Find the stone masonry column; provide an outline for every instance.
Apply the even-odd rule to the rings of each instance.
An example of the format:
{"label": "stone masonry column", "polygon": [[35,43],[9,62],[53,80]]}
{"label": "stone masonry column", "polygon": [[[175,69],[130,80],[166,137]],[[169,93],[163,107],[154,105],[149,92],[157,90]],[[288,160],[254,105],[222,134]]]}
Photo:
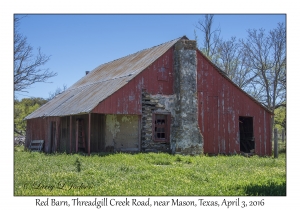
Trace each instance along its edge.
{"label": "stone masonry column", "polygon": [[197,62],[196,45],[196,41],[190,40],[182,39],[175,44],[174,59],[174,71],[175,75],[174,88],[176,96],[176,106],[174,124],[172,128],[172,151],[176,153],[182,154],[193,155],[202,153],[203,149],[203,142],[198,123],[198,110],[197,87]]}

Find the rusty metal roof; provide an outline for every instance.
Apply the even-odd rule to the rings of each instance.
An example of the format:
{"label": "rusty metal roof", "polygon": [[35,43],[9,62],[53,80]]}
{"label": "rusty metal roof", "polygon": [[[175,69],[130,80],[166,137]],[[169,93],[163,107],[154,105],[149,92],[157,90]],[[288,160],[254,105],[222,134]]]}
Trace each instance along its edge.
{"label": "rusty metal roof", "polygon": [[148,49],[146,49],[138,52],[113,61],[101,65],[96,68],[78,81],[66,90],[26,117],[25,119],[29,119],[41,117],[54,116],[65,116],[83,113],[88,113],[102,101],[125,85],[138,74],[145,69],[161,56],[179,40],[187,37],[182,37]]}

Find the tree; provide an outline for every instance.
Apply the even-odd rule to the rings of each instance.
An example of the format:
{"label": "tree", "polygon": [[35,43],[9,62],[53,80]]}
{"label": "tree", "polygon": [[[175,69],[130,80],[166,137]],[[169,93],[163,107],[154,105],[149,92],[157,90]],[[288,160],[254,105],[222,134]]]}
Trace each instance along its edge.
{"label": "tree", "polygon": [[[266,33],[264,29],[251,29],[247,31],[248,33],[246,40],[241,39],[238,42],[234,36],[229,40],[223,41],[220,37],[220,29],[213,30],[212,26],[214,15],[205,15],[205,19],[198,21],[198,25],[196,26],[203,34],[203,43],[200,49],[214,64],[224,71],[231,80],[241,88],[254,97],[271,111],[274,112],[277,108],[286,106],[286,29],[284,23],[278,23],[276,28]],[[194,31],[196,40],[197,40],[197,36],[196,31]],[[274,119],[273,117],[272,125],[274,125]],[[285,124],[285,119],[283,121]]]}
{"label": "tree", "polygon": [[247,57],[248,66],[252,69],[253,73],[258,76],[252,81],[252,90],[251,94],[256,98],[270,110],[273,112],[277,108],[282,106],[286,106],[286,31],[285,27],[283,23],[279,23],[277,27],[268,33],[266,33],[264,29],[256,30],[257,29],[248,30],[248,35],[247,40],[241,40],[242,46],[243,44],[243,49]]}
{"label": "tree", "polygon": [[274,122],[275,126],[279,131],[283,129],[285,132],[286,134],[286,107],[280,106],[282,107],[280,107],[276,109],[275,108],[274,114],[275,112]]}
{"label": "tree", "polygon": [[20,134],[18,135],[23,135],[24,132],[25,134],[26,128],[26,123],[23,119],[41,106],[47,102],[48,101],[42,98],[24,98],[20,101],[16,99],[15,98],[14,105],[14,129],[15,133]]}
{"label": "tree", "polygon": [[[219,41],[221,30],[219,29],[221,28],[213,29],[213,21],[214,15],[210,15],[212,14],[208,15],[205,15],[204,20],[199,20],[197,25],[195,27],[200,30],[203,34],[204,38],[203,39],[202,46],[201,44],[200,49],[206,57],[207,56],[213,63],[214,61],[214,64],[217,59],[216,55],[218,54],[217,51],[217,49]],[[194,31],[196,40],[197,40],[197,36],[196,31]]]}
{"label": "tree", "polygon": [[[213,25],[214,15],[205,15],[204,20],[199,20],[198,23],[195,27],[201,31],[203,36],[203,41],[200,49],[204,55],[214,63],[218,67],[225,72],[230,79],[238,86],[246,91],[249,89],[249,84],[256,76],[249,67],[246,62],[245,53],[243,52],[242,45],[237,41],[236,37],[232,37],[228,40],[223,40],[220,36],[221,32],[220,28],[213,29]],[[195,38],[197,41],[198,37],[194,30]]]}
{"label": "tree", "polygon": [[14,21],[14,91],[26,92],[25,90],[33,84],[39,82],[46,82],[50,78],[55,76],[58,74],[52,72],[47,69],[40,68],[49,61],[50,57],[42,53],[39,47],[36,56],[33,51],[33,47],[27,43],[27,38],[20,33],[18,29],[21,18],[15,16]]}
{"label": "tree", "polygon": [[246,61],[246,56],[242,48],[240,43],[236,40],[236,37],[231,37],[231,39],[224,42],[221,38],[219,41],[218,48],[218,59],[216,65],[225,72],[230,79],[238,86],[243,89],[246,90],[249,84],[256,76],[251,70],[247,64]]}
{"label": "tree", "polygon": [[52,100],[55,96],[60,94],[66,90],[67,89],[67,85],[65,83],[62,88],[62,90],[60,87],[56,87],[58,88],[53,92],[49,92],[49,95],[48,100]]}

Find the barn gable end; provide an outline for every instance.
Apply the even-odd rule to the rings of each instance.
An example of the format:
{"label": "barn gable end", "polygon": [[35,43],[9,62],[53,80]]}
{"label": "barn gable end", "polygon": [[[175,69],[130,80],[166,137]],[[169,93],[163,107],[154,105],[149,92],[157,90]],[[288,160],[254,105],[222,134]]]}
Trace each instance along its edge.
{"label": "barn gable end", "polygon": [[[259,155],[271,155],[271,121],[272,113],[239,88],[229,79],[198,50],[197,55],[198,66],[197,67],[197,91],[199,103],[199,107],[198,118],[200,130],[202,131],[204,140],[204,152],[214,154],[234,154],[243,152],[248,153],[252,152]],[[241,122],[246,119],[251,120],[251,126],[249,122],[247,127],[242,126],[243,122]],[[244,138],[240,135],[249,135]],[[249,131],[244,131],[246,127]]]}

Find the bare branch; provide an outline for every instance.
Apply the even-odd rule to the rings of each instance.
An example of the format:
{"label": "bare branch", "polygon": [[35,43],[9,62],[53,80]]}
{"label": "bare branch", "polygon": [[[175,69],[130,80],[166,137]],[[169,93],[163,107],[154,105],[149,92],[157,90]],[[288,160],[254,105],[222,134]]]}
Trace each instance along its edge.
{"label": "bare branch", "polygon": [[56,98],[54,97],[60,94],[66,90],[67,89],[67,85],[65,84],[64,83],[62,88],[58,87],[57,88],[54,92],[49,92],[49,95],[48,100],[50,100],[54,98]]}
{"label": "bare branch", "polygon": [[39,82],[46,82],[48,79],[57,75],[57,73],[52,72],[47,69],[40,68],[44,65],[49,61],[50,57],[42,53],[39,47],[36,55],[34,55],[33,49],[27,42],[27,38],[21,34],[20,34],[18,30],[18,26],[22,17],[14,17],[15,24],[14,43],[14,91],[19,91],[23,92],[33,84]]}
{"label": "bare branch", "polygon": [[256,30],[248,30],[248,36],[247,41],[241,40],[242,47],[243,45],[243,50],[247,56],[248,61],[247,64],[253,71],[257,76],[253,82],[253,84],[258,85],[264,90],[257,92],[257,89],[252,88],[255,92],[255,97],[268,107],[270,110],[274,111],[278,107],[282,106],[282,105],[286,100],[286,34],[285,27],[283,23],[279,23],[277,28],[272,30],[267,34],[264,29]]}
{"label": "bare branch", "polygon": [[[212,28],[214,15],[210,15],[212,14],[208,15],[205,15],[204,20],[199,20],[196,26],[195,24],[195,27],[201,31],[204,37],[203,38],[203,43],[201,47],[201,49],[204,55],[205,55],[214,62],[214,57],[217,53],[217,47],[219,42],[220,32],[221,32],[220,28],[214,29]],[[195,36],[197,36],[196,33],[195,31]]]}

